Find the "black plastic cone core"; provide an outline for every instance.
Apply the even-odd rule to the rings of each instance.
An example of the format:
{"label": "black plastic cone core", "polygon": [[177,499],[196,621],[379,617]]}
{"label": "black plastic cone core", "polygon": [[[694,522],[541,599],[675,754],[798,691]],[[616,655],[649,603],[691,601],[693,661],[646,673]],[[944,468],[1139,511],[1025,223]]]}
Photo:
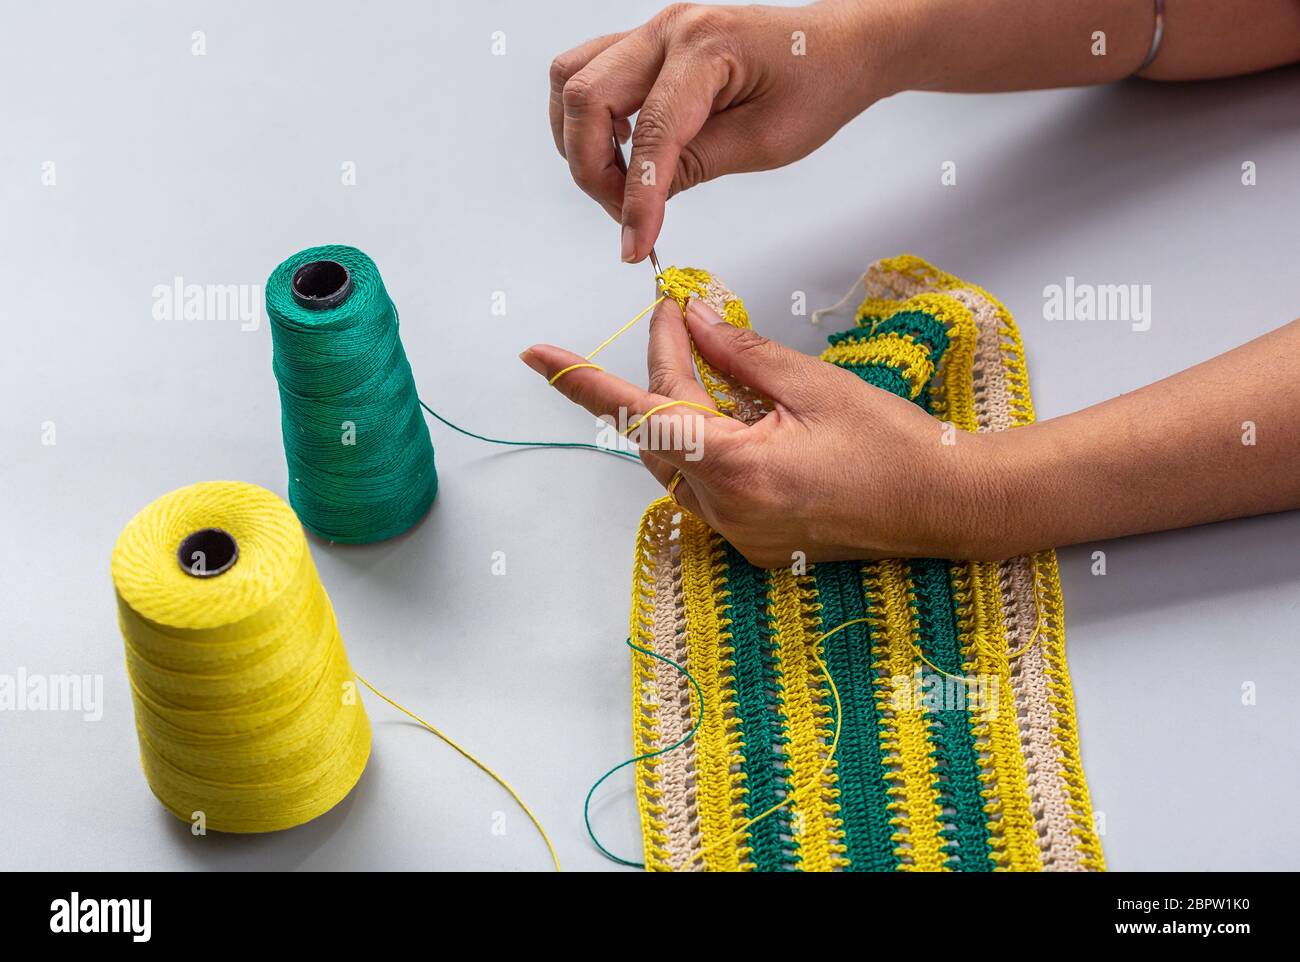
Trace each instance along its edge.
{"label": "black plastic cone core", "polygon": [[182,540],[177,551],[177,561],[184,572],[194,577],[207,578],[223,574],[235,564],[239,557],[238,544],[234,537],[225,530],[217,528],[206,528],[195,531]]}
{"label": "black plastic cone core", "polygon": [[311,310],[326,310],[342,304],[352,292],[353,284],[350,272],[343,264],[330,260],[317,260],[303,265],[295,271],[291,285],[291,293],[297,303]]}

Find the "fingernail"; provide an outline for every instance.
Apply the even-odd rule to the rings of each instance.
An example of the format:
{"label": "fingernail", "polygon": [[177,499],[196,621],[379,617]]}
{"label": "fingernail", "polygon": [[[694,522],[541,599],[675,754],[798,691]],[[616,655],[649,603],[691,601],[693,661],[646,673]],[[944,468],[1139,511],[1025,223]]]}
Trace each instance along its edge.
{"label": "fingernail", "polygon": [[692,298],[687,305],[687,313],[693,317],[699,322],[712,325],[720,323],[724,320],[715,311],[706,304],[699,300]]}
{"label": "fingernail", "polygon": [[624,225],[622,229],[621,244],[621,257],[624,262],[630,263],[634,261],[636,249],[636,239],[634,229],[629,225]]}
{"label": "fingernail", "polygon": [[520,359],[530,368],[542,376],[546,376],[546,371],[540,359],[533,355],[530,348],[526,350],[519,355]]}

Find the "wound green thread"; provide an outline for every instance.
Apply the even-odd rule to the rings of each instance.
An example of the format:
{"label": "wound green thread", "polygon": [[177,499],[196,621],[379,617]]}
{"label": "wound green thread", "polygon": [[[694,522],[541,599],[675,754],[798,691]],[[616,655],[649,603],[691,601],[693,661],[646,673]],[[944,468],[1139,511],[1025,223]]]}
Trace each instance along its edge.
{"label": "wound green thread", "polygon": [[[420,407],[410,367],[398,333],[398,313],[371,258],[353,247],[331,245],[302,250],[279,265],[267,281],[266,303],[273,339],[273,367],[280,391],[284,444],[289,471],[288,498],[305,527],[322,537],[340,543],[370,543],[392,537],[412,527],[429,509],[438,489],[433,446]],[[347,268],[353,285],[351,293],[338,305],[316,311],[293,298],[292,281],[300,266],[330,260]]]}

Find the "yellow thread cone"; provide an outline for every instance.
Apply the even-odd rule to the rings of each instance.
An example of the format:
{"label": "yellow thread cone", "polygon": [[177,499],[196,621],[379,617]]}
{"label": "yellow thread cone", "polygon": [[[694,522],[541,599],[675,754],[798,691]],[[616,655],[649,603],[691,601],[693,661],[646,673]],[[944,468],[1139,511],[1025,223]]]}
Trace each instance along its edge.
{"label": "yellow thread cone", "polygon": [[[370,750],[370,729],[328,598],[318,577],[297,517],[285,502],[262,487],[238,482],[206,482],[171,491],[146,507],[122,530],[111,560],[144,771],[153,792],[170,812],[189,822],[201,811],[208,828],[229,832],[262,832],[294,827],[323,814],[345,797],[362,773]],[[236,562],[224,573],[211,577],[192,577],[178,564],[178,547],[193,532],[211,527],[230,533],[239,548]]]}

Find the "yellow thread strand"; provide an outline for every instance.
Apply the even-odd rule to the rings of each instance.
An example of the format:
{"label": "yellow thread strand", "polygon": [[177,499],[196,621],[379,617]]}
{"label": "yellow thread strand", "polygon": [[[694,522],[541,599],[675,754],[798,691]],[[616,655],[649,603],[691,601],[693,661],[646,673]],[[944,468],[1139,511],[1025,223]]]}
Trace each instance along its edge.
{"label": "yellow thread strand", "polygon": [[[674,292],[665,288],[665,275],[657,275],[656,280],[666,292],[608,337],[586,355],[586,361],[573,364],[560,370],[548,379],[548,384],[553,385],[570,372],[578,369],[589,368],[604,371],[602,367],[590,362],[599,353],[633,327],[639,320],[652,311]],[[624,431],[624,436],[628,436],[653,415],[674,406],[687,406],[712,415],[730,418],[728,414],[715,408],[699,403],[687,400],[671,400],[653,407],[642,415]]]}
{"label": "yellow thread strand", "polygon": [[715,416],[731,419],[730,416],[704,404],[687,400],[671,400],[654,406],[642,415],[624,431],[625,436],[629,435],[653,415],[675,406],[687,406]]}
{"label": "yellow thread strand", "polygon": [[597,364],[585,362],[580,362],[564,368],[551,377],[547,382],[553,386],[560,378],[574,370],[586,368],[602,371],[605,369]]}
{"label": "yellow thread strand", "polygon": [[577,363],[564,368],[548,379],[548,383],[553,385],[563,376],[577,369],[588,368],[598,370],[605,370],[601,366],[590,362],[595,356],[625,333],[647,314],[654,310],[668,295],[661,295],[660,297],[599,344],[596,348],[587,354],[585,362]]}
{"label": "yellow thread strand", "polygon": [[557,871],[562,871],[559,859],[546,831],[537,817],[512,786],[500,775],[462,746],[429,722],[403,706],[379,690],[362,676],[356,673],[355,677],[373,693],[391,706],[406,715],[429,731],[490,777],[507,792],[535,826],[545,843]]}
{"label": "yellow thread strand", "polygon": [[587,360],[591,360],[605,348],[619,338],[642,318],[653,310],[664,300],[667,295],[662,295],[602,342],[594,349],[586,355]]}

